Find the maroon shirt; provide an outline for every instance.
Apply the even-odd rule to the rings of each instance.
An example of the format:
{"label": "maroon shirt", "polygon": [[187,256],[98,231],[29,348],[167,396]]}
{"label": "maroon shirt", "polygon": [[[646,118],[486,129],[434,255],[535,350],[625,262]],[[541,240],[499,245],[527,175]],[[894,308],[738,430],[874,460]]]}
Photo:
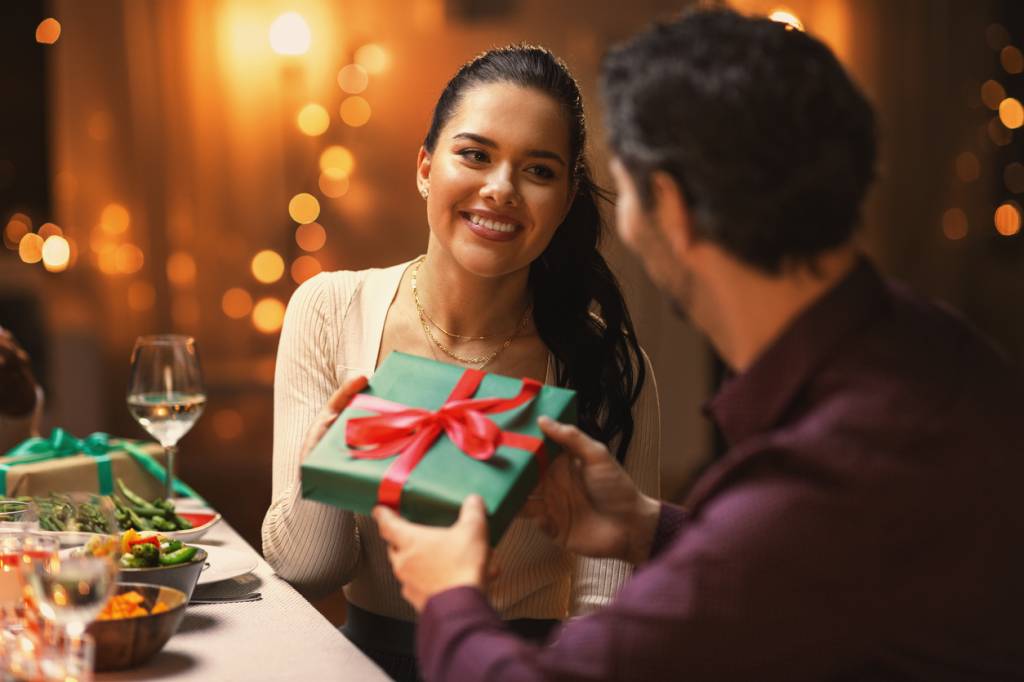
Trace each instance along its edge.
{"label": "maroon shirt", "polygon": [[699,481],[682,509],[664,505],[652,556],[607,608],[559,627],[544,648],[530,645],[509,633],[478,590],[460,587],[434,596],[425,607],[418,630],[421,670],[428,680],[756,680],[999,680],[1024,678],[1024,390],[1024,380],[982,339],[955,315],[884,283],[865,262],[797,318],[746,372],[730,380],[708,406],[731,448]]}

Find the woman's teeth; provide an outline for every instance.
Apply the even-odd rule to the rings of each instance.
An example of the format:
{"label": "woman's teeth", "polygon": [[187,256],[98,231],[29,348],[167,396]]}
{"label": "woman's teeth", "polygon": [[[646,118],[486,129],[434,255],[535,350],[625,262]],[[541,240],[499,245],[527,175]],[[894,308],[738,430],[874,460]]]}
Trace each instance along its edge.
{"label": "woman's teeth", "polygon": [[504,223],[481,217],[475,214],[468,214],[468,218],[472,223],[497,232],[509,233],[515,231],[517,225],[508,223]]}

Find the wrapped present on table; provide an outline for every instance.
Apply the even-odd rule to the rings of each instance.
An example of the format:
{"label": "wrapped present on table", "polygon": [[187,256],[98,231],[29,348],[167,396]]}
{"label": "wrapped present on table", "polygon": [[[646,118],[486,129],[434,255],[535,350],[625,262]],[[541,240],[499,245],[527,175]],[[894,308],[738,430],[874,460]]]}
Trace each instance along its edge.
{"label": "wrapped present on table", "polygon": [[[10,497],[29,495],[47,495],[52,492],[82,491],[109,494],[114,491],[114,481],[121,477],[130,489],[150,500],[164,496],[166,471],[163,464],[165,453],[161,445],[124,439],[114,439],[103,433],[94,433],[80,440],[59,428],[54,428],[49,438],[29,438],[0,458],[0,493]],[[175,479],[175,490],[179,495],[197,497],[187,485]]]}
{"label": "wrapped present on table", "polygon": [[536,419],[543,414],[559,421],[575,422],[575,392],[528,379],[517,379],[456,366],[393,351],[370,379],[368,388],[353,399],[301,466],[302,497],[366,514],[377,504],[389,506],[411,521],[433,525],[449,525],[456,520],[463,500],[472,493],[481,494],[488,512],[491,540],[495,544],[537,483],[549,457],[558,452],[537,428]]}

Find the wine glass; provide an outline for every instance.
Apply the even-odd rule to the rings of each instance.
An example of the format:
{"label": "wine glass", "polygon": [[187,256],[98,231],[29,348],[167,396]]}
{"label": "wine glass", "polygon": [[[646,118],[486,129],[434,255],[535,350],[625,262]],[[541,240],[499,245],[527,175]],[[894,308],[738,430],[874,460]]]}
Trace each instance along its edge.
{"label": "wine glass", "polygon": [[[82,499],[75,499],[76,507],[80,509],[86,502],[92,507],[89,513],[102,516],[110,533],[94,533],[83,548],[44,554],[32,561],[23,558],[21,569],[26,589],[26,597],[31,598],[32,604],[47,621],[63,628],[70,641],[80,639],[89,623],[97,617],[112,595],[117,581],[120,544],[118,540],[116,519],[113,504],[108,496],[82,495]],[[27,549],[22,553],[27,558],[29,553]]]}
{"label": "wine glass", "polygon": [[132,353],[130,378],[127,395],[127,404],[132,415],[166,450],[166,499],[173,499],[174,462],[179,439],[187,433],[203,411],[206,401],[201,375],[196,341],[191,337],[178,335],[139,336]]}

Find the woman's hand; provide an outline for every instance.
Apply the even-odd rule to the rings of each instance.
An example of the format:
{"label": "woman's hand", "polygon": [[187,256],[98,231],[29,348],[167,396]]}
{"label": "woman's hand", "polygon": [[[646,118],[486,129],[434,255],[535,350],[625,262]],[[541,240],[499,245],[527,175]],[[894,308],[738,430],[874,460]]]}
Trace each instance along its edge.
{"label": "woman's hand", "polygon": [[570,551],[586,556],[620,558],[637,565],[648,558],[660,510],[660,502],[642,494],[628,475],[610,454],[605,446],[573,426],[559,423],[542,416],[537,422],[543,433],[564,449],[564,453],[553,461],[544,478],[528,502],[525,515],[533,518],[543,531]]}
{"label": "woman's hand", "polygon": [[364,389],[367,385],[368,381],[365,376],[359,376],[348,380],[332,395],[307,432],[300,454],[300,462],[304,462],[313,448],[322,438],[326,432],[355,395]]}

